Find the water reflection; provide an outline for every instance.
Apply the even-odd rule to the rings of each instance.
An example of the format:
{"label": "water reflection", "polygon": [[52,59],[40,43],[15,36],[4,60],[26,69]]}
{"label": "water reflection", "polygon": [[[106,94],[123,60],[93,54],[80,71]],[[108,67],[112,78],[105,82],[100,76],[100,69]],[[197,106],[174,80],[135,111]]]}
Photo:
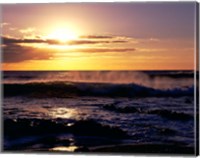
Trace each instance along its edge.
{"label": "water reflection", "polygon": [[60,108],[54,108],[50,109],[49,114],[51,117],[56,118],[63,118],[65,119],[74,118],[76,117],[78,113],[77,110],[70,108],[58,107]]}
{"label": "water reflection", "polygon": [[67,146],[69,147],[62,146],[58,146],[60,147],[55,147],[49,150],[54,151],[62,151],[73,152],[77,149],[79,148],[76,146]]}

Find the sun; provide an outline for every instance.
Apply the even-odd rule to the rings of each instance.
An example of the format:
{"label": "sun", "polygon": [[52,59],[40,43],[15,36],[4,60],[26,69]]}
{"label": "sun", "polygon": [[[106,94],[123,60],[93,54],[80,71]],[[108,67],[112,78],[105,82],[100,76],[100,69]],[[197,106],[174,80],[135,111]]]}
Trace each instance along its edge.
{"label": "sun", "polygon": [[46,36],[47,39],[53,39],[57,40],[61,42],[66,42],[70,40],[74,40],[74,39],[78,38],[78,36],[75,31],[67,29],[59,28],[57,29],[56,29]]}

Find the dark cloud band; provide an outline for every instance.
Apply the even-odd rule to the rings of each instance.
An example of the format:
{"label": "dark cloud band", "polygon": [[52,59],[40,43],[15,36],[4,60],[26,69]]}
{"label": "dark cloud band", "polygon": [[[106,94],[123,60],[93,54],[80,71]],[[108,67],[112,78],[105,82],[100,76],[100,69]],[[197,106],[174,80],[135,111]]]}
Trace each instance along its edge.
{"label": "dark cloud band", "polygon": [[42,39],[21,39],[6,37],[2,37],[2,43],[6,45],[9,44],[26,43],[44,43],[52,45],[75,45],[92,44],[101,44],[118,43],[124,43],[128,41],[124,40],[72,40],[65,42],[60,42],[59,40],[49,39],[46,40]]}

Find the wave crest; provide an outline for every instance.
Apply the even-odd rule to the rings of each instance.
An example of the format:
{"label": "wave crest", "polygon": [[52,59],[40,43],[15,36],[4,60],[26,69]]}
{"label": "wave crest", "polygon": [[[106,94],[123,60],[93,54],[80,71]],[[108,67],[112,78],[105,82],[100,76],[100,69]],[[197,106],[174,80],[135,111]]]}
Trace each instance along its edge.
{"label": "wave crest", "polygon": [[156,89],[136,84],[121,84],[99,83],[85,83],[63,82],[45,82],[43,83],[36,83],[14,84],[4,84],[4,95],[5,97],[10,96],[18,96],[41,97],[57,97],[59,98],[84,96],[105,97],[166,97],[193,96],[194,94],[194,88],[193,86],[181,88],[177,88],[164,90]]}

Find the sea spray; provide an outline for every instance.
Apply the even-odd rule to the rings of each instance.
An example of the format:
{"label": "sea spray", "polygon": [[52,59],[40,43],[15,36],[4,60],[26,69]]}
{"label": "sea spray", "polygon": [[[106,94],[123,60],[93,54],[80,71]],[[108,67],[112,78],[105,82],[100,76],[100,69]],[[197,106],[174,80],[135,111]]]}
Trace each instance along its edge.
{"label": "sea spray", "polygon": [[[173,72],[168,72],[160,71],[156,72],[146,71],[55,71],[57,72],[49,71],[50,72],[44,71],[39,71],[33,72],[29,71],[31,72],[14,72],[16,73],[9,72],[5,72],[4,74],[4,78],[3,82],[6,83],[24,83],[47,82],[53,82],[57,81],[64,82],[73,82],[96,83],[102,83],[125,84],[130,84],[134,83],[135,84],[153,88],[156,89],[167,89],[182,88],[186,88],[192,86],[194,82],[194,79],[192,75],[192,72],[185,71],[181,72],[177,71]],[[177,77],[179,77],[178,79],[177,81]]]}

